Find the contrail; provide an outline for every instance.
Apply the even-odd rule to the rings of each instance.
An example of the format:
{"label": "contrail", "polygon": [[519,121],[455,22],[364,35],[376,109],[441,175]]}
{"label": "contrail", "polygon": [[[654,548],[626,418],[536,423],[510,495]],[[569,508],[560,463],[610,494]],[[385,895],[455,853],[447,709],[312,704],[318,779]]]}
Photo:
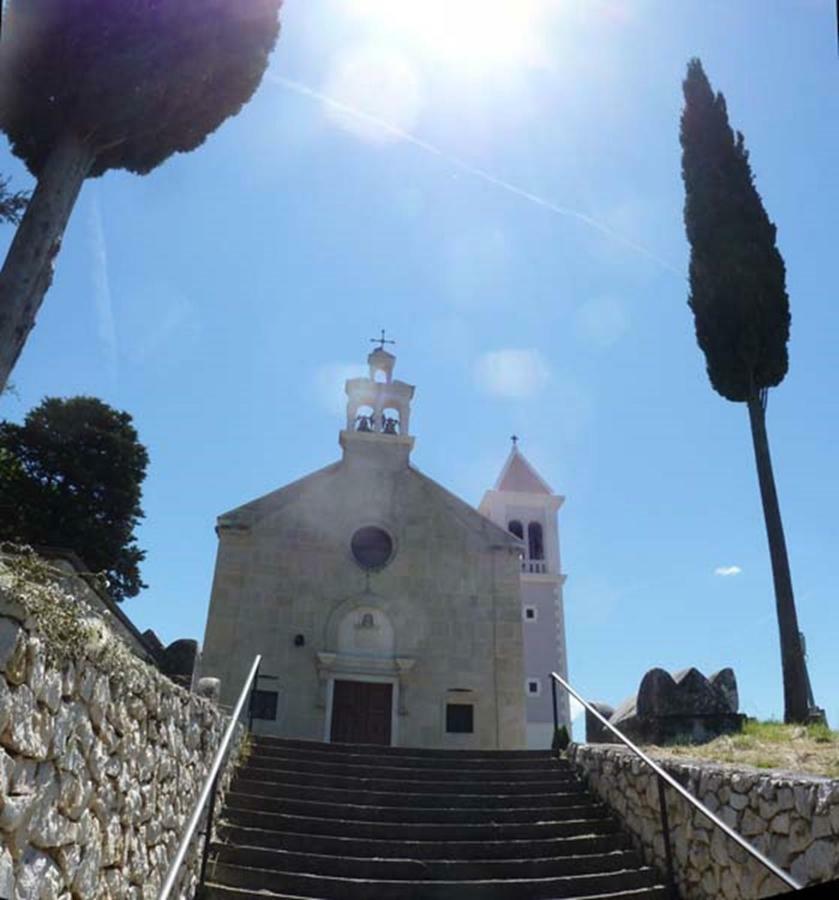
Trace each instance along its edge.
{"label": "contrail", "polygon": [[103,346],[108,371],[113,383],[117,375],[117,340],[108,267],[107,245],[104,231],[98,187],[91,198],[90,213],[90,245],[93,259],[91,269],[93,281],[93,296],[97,318],[97,334]]}
{"label": "contrail", "polygon": [[297,81],[271,74],[267,79],[300,95],[317,100],[330,107],[357,119],[372,124],[394,136],[446,161],[450,165],[505,191],[558,215],[577,220],[616,242],[644,256],[680,278],[684,277],[684,273],[652,251],[583,212],[562,206],[524,189],[460,158],[451,154],[405,130],[377,116],[351,106]]}

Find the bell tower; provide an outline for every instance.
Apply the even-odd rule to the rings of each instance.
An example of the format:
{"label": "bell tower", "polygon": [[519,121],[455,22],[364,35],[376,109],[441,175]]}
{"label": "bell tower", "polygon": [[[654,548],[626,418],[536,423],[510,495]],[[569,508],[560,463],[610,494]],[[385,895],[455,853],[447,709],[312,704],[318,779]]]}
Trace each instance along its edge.
{"label": "bell tower", "polygon": [[[519,437],[513,436],[511,450],[494,487],[486,492],[479,507],[479,511],[521,541],[520,553],[522,617],[525,657],[525,683],[522,687],[527,702],[527,739],[529,749],[544,749],[550,747],[553,734],[553,717],[549,673],[554,670],[567,679],[567,661],[564,613],[563,588],[566,578],[561,566],[558,523],[558,511],[566,498],[556,495],[518,448]],[[569,697],[565,691],[558,689],[558,710],[560,723],[571,729]]]}
{"label": "bell tower", "polygon": [[415,391],[414,386],[393,378],[396,357],[385,349],[385,344],[396,343],[386,339],[384,329],[380,338],[371,340],[379,345],[367,356],[369,376],[349,379],[344,384],[347,397],[345,428],[340,433],[339,441],[344,451],[344,459],[370,453],[380,462],[383,458],[392,458],[406,463],[414,442],[410,429],[411,402]]}

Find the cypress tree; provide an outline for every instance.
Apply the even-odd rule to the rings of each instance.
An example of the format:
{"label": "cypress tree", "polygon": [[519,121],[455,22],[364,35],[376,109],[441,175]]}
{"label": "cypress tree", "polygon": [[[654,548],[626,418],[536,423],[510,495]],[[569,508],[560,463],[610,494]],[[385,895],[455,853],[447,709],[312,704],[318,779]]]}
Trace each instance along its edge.
{"label": "cypress tree", "polygon": [[789,563],[769,450],[765,419],[768,389],[781,383],[787,372],[790,319],[784,262],[776,245],[776,229],[767,214],[755,185],[742,133],[731,131],[724,96],[714,92],[698,59],[692,59],[683,86],[685,103],[681,119],[682,172],[685,189],[684,219],[690,248],[689,304],[694,316],[697,341],[704,355],[711,386],[726,399],[747,404],[772,567],[781,651],[786,722],[807,722],[809,715],[808,680],[797,620]]}
{"label": "cypress tree", "polygon": [[227,118],[237,113],[259,85],[278,34],[278,14],[282,0],[8,0],[0,44],[0,127],[8,136],[12,149],[38,181],[0,273],[0,391],[9,377],[52,278],[52,268],[68,220],[84,180],[118,168],[145,175],[175,153],[193,151]]}

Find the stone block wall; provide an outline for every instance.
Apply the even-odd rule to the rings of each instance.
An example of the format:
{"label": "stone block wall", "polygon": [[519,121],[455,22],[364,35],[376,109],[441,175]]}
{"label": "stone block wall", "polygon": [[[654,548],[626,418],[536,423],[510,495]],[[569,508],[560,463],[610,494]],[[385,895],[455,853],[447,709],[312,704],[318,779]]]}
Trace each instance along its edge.
{"label": "stone block wall", "polygon": [[[132,654],[100,621],[88,617],[74,599],[51,588],[25,596],[15,589],[21,586],[0,571],[0,731],[0,898],[15,900],[135,900],[155,898],[228,721],[211,703],[187,692]],[[191,898],[195,858],[177,896]],[[50,612],[46,601],[59,604]]]}
{"label": "stone block wall", "polygon": [[[740,768],[695,762],[658,761],[662,767],[703,804],[771,860],[806,886],[839,877],[839,780],[767,770]],[[789,889],[672,789],[666,791],[675,870],[680,893],[684,900],[745,900],[773,896]],[[626,827],[647,862],[665,872],[665,866],[657,778],[645,764],[627,749],[617,745],[571,745],[567,754],[595,794],[612,808]]]}

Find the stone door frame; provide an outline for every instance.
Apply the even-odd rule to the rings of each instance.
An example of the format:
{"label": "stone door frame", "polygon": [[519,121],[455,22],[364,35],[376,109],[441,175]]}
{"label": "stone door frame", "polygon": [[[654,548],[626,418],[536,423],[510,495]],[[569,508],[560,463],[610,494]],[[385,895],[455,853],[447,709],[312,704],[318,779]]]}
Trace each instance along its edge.
{"label": "stone door frame", "polygon": [[329,673],[326,689],[326,706],[324,718],[324,742],[331,743],[332,720],[335,681],[349,681],[390,684],[392,688],[391,693],[391,713],[390,746],[398,746],[399,676],[379,675],[363,673],[341,672],[336,672]]}
{"label": "stone door frame", "polygon": [[404,677],[414,666],[416,658],[403,656],[387,657],[361,656],[320,651],[316,653],[316,663],[319,685],[317,705],[324,709],[323,741],[331,744],[331,735],[334,680],[364,681],[378,683],[388,683],[392,684],[391,746],[399,746],[399,736],[398,721],[400,716],[405,714],[405,690]]}

